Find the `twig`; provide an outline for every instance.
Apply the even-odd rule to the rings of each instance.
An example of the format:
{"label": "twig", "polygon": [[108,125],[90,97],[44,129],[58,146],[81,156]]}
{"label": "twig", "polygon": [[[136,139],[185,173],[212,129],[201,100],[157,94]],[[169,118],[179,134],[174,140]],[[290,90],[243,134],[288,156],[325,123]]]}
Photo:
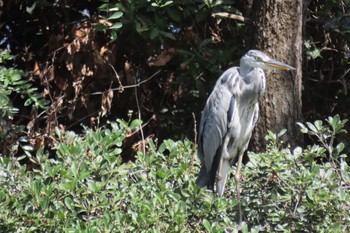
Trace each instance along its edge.
{"label": "twig", "polygon": [[99,112],[99,110],[96,111],[91,113],[77,120],[71,124],[66,127],[66,129],[69,129],[75,125],[79,123],[92,116],[93,116]]}
{"label": "twig", "polygon": [[344,72],[344,73],[340,78],[340,79],[344,79],[346,75],[350,72],[350,68],[348,69]]}
{"label": "twig", "polygon": [[316,135],[316,136],[321,143],[327,151],[328,152],[331,163],[332,166],[335,171],[335,172],[338,176],[340,180],[340,182],[339,180],[340,186],[344,180],[343,174],[342,173],[340,169],[338,172],[337,164],[333,157],[333,144],[335,135],[334,131],[331,136],[331,139],[329,143],[327,143],[325,137],[324,139],[323,135]]}
{"label": "twig", "polygon": [[344,93],[347,97],[348,92],[347,94],[347,86],[346,82],[345,77],[350,71],[350,68],[345,71],[345,72],[340,78],[342,84],[344,89]]}
{"label": "twig", "polygon": [[[141,112],[139,104],[137,89],[137,87],[136,85],[134,90],[135,94],[135,98],[138,111],[138,116],[139,120],[143,120],[141,118]],[[145,141],[144,136],[143,129],[144,128],[140,127],[141,138],[142,142],[142,151],[144,155],[145,153]],[[136,78],[134,74],[134,80],[136,84]]]}
{"label": "twig", "polygon": [[148,121],[144,123],[144,124],[140,126],[140,129],[137,129],[133,132],[129,134],[127,134],[131,136],[137,133],[138,131],[147,126],[150,122],[150,121],[155,119],[155,115],[152,115],[152,117],[148,119]]}
{"label": "twig", "polygon": [[194,124],[194,138],[193,151],[191,161],[190,171],[192,171],[194,165],[194,161],[196,156],[197,138],[197,132],[196,128],[197,128],[195,115],[192,111],[192,113]]}
{"label": "twig", "polygon": [[[133,85],[124,86],[123,87],[121,83],[119,83],[120,86],[116,88],[112,88],[107,91],[113,90],[111,91],[116,91],[116,90],[120,92],[121,88],[121,86],[123,91],[121,91],[122,93],[125,89],[138,87],[142,84],[143,84],[153,78],[162,71],[160,70],[159,70],[156,72],[148,78],[147,79]],[[102,92],[96,92],[88,94],[84,94],[84,96],[98,95],[102,95],[104,92],[104,91]],[[119,77],[118,75],[117,77]],[[113,69],[114,71],[114,68]],[[117,76],[117,73],[116,74]]]}
{"label": "twig", "polygon": [[215,17],[217,16],[222,17],[228,18],[241,21],[244,22],[248,21],[249,19],[246,18],[240,15],[233,14],[231,13],[224,12],[221,12],[217,13],[213,13],[212,16]]}
{"label": "twig", "polygon": [[120,91],[118,92],[121,93],[124,91],[124,88],[120,80],[120,78],[114,67],[109,63],[108,64],[112,69],[114,72],[119,84],[119,86],[116,90]]}

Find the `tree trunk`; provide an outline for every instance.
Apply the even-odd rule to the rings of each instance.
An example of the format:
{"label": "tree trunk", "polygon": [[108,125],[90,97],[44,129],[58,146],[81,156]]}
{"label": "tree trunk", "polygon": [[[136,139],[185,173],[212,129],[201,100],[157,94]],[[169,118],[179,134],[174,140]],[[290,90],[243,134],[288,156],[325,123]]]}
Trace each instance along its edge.
{"label": "tree trunk", "polygon": [[260,118],[252,138],[252,144],[254,151],[261,151],[266,149],[265,135],[267,134],[267,130],[277,133],[284,128],[288,130],[283,140],[291,145],[292,147],[302,143],[302,137],[299,129],[295,123],[301,120],[302,101],[301,103],[302,71],[302,25],[303,9],[302,0],[254,0],[253,5],[254,19],[256,27],[254,31],[255,39],[254,46],[274,58],[284,62],[296,68],[296,71],[266,71],[266,91],[264,96],[260,101]]}

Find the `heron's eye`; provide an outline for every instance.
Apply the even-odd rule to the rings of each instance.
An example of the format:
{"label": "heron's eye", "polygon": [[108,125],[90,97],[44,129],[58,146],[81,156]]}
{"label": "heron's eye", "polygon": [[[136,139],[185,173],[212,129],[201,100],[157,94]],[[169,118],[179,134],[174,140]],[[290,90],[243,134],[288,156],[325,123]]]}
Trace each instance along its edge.
{"label": "heron's eye", "polygon": [[261,57],[256,56],[255,59],[257,61],[262,61]]}

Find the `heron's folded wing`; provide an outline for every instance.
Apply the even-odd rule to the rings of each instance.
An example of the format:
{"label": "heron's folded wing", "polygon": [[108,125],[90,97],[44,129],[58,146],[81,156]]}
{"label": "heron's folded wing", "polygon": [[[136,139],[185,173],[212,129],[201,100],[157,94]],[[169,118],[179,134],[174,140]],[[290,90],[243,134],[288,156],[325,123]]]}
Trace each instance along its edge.
{"label": "heron's folded wing", "polygon": [[235,98],[234,87],[238,82],[239,74],[237,68],[231,68],[222,75],[217,82],[212,93],[211,94],[208,99],[202,114],[199,131],[199,141],[198,156],[205,164],[208,171],[211,171],[214,159],[223,142],[223,140],[228,128],[228,124],[234,116],[234,112],[236,99]]}

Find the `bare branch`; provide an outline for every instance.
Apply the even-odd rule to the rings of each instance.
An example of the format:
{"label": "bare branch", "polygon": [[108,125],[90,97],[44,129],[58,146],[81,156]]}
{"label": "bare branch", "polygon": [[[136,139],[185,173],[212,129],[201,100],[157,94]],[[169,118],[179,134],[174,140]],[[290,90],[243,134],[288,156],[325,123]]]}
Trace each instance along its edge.
{"label": "bare branch", "polygon": [[228,18],[244,22],[249,21],[249,19],[244,17],[243,16],[230,13],[224,12],[221,12],[217,13],[213,13],[212,16],[214,17],[218,16],[221,17]]}
{"label": "bare branch", "polygon": [[194,138],[193,151],[191,161],[190,171],[192,171],[194,165],[194,161],[196,156],[197,138],[197,132],[196,128],[197,128],[195,115],[192,111],[192,113],[194,124]]}

